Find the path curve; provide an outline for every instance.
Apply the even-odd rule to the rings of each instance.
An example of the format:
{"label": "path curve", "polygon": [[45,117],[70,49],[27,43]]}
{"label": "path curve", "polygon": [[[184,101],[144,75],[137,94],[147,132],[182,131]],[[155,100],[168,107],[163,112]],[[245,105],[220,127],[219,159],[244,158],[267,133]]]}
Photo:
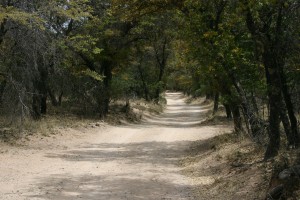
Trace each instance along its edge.
{"label": "path curve", "polygon": [[230,129],[218,126],[211,127],[199,126],[210,106],[188,105],[184,103],[185,97],[180,93],[166,93],[168,103],[164,113],[158,116],[147,116],[142,124],[113,127],[109,127],[83,139],[75,145],[64,141],[65,148],[42,149],[26,148],[16,149],[7,153],[0,154],[0,199],[19,200],[74,200],[78,199],[91,200],[112,200],[127,199],[131,200],[140,199],[150,200],[169,199],[175,200],[186,199],[195,199],[191,193],[196,184],[189,178],[183,175],[178,163],[185,155],[185,151],[193,141],[207,139]]}

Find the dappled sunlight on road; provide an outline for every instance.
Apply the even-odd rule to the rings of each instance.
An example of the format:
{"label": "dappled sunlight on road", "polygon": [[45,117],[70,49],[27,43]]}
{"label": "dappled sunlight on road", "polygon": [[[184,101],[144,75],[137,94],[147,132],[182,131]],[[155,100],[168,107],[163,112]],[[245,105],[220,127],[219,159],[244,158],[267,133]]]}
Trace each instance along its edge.
{"label": "dappled sunlight on road", "polygon": [[[75,146],[66,146],[66,150],[58,149],[39,151],[22,152],[23,156],[13,155],[11,161],[1,165],[13,165],[16,169],[7,169],[7,173],[20,173],[18,177],[7,182],[9,186],[0,198],[16,200],[30,199],[37,200],[74,200],[79,199],[96,200],[143,199],[147,200],[168,199],[177,200],[194,199],[193,191],[197,185],[206,185],[211,184],[215,181],[209,176],[200,176],[193,179],[186,177],[183,173],[183,168],[178,164],[186,155],[186,151],[194,141],[205,141],[215,136],[232,130],[224,125],[208,126],[201,125],[210,106],[206,105],[186,105],[185,98],[181,93],[166,93],[167,103],[164,113],[157,115],[147,115],[141,124],[129,124],[116,127],[109,127],[99,132]],[[16,183],[19,190],[12,189]],[[20,160],[25,158],[27,162]]]}
{"label": "dappled sunlight on road", "polygon": [[180,93],[167,93],[166,97],[167,99],[167,107],[161,115],[154,115],[146,116],[144,122],[148,126],[156,126],[163,127],[163,126],[175,128],[189,128],[199,126],[204,119],[205,115],[211,107],[210,105],[188,105],[185,103],[186,97]]}

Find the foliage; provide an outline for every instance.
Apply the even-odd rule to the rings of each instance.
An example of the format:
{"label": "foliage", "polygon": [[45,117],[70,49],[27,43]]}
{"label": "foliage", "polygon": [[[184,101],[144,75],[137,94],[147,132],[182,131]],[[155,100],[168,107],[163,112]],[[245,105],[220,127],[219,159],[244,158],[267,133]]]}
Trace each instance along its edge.
{"label": "foliage", "polygon": [[279,122],[283,123],[288,143],[293,147],[298,146],[298,122],[296,116],[299,111],[300,82],[299,69],[299,41],[300,3],[295,0],[282,1],[278,0],[243,0],[239,1],[227,0],[198,1],[188,0],[179,1],[173,0],[136,1],[112,0],[97,1],[93,0],[73,0],[23,1],[0,1],[0,109],[5,117],[18,115],[21,120],[29,117],[38,119],[47,114],[47,107],[50,103],[56,106],[69,104],[84,113],[90,110],[100,117],[105,117],[109,111],[109,103],[115,99],[143,98],[149,101],[159,102],[161,95],[166,89],[179,90],[194,96],[205,96],[210,99],[214,99],[216,112],[220,102],[225,106],[228,117],[233,117],[236,132],[247,131],[254,141],[259,142],[267,133],[275,156],[279,146]]}

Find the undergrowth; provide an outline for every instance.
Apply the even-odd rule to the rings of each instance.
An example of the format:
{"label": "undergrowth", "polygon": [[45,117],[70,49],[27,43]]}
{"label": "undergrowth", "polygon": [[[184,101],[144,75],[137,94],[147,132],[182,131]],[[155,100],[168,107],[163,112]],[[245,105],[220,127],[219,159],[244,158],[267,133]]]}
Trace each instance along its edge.
{"label": "undergrowth", "polygon": [[58,107],[48,106],[48,114],[44,116],[39,120],[33,120],[28,117],[20,118],[16,118],[1,116],[0,119],[0,141],[13,145],[17,141],[23,138],[27,138],[29,136],[39,134],[45,137],[57,134],[59,129],[82,127],[95,127],[99,125],[99,123],[107,123],[112,125],[116,125],[121,124],[124,122],[133,123],[139,123],[141,120],[144,113],[147,112],[155,114],[158,114],[162,112],[166,104],[166,101],[164,97],[161,97],[159,103],[152,102],[148,102],[142,99],[136,100],[131,100],[129,108],[126,108],[126,102],[122,100],[115,101],[111,103],[109,113],[105,120],[101,120],[97,115],[93,114],[84,115],[75,112],[65,112],[65,109]]}

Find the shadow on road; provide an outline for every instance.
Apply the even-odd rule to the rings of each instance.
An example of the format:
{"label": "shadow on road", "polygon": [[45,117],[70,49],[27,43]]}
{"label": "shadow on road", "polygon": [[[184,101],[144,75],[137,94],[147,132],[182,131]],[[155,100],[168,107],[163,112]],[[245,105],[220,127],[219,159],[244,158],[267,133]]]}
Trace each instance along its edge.
{"label": "shadow on road", "polygon": [[[154,114],[145,114],[142,121],[141,125],[133,125],[137,128],[151,128],[160,127],[165,128],[163,127],[172,128],[198,128],[205,119],[207,114],[211,109],[213,105],[208,105],[203,102],[198,104],[189,105],[185,103],[186,98],[183,94],[179,93],[167,93],[166,97],[168,102],[164,112],[158,115]],[[127,126],[131,126],[130,124]]]}
{"label": "shadow on road", "polygon": [[[107,199],[111,200],[118,199],[151,199],[155,200],[160,199],[193,199],[191,190],[195,187],[185,180],[179,181],[182,168],[177,167],[179,162],[186,154],[185,148],[192,142],[186,142],[150,142],[122,144],[109,144],[107,143],[84,146],[77,150],[66,151],[59,153],[50,153],[45,156],[52,159],[59,159],[76,164],[80,171],[80,166],[91,162],[95,167],[93,172],[76,176],[67,173],[55,175],[38,180],[38,187],[43,188],[44,194],[30,196],[30,198],[36,198],[50,200],[56,199],[63,200],[86,199],[92,200]],[[111,163],[120,163],[119,168],[124,168],[124,170],[113,168],[109,168],[101,169],[102,166]]]}
{"label": "shadow on road", "polygon": [[[29,198],[33,199],[58,200],[69,200],[80,199],[97,200],[101,199],[105,200],[134,199],[154,200],[163,199],[194,199],[191,194],[193,189],[196,187],[190,179],[182,175],[182,169],[178,164],[187,154],[186,149],[194,142],[198,139],[203,138],[203,144],[207,144],[207,140],[215,135],[218,129],[201,129],[200,125],[211,105],[186,105],[184,102],[184,96],[179,93],[167,93],[168,103],[164,113],[156,116],[148,115],[140,125],[124,125],[117,129],[112,133],[117,141],[106,142],[98,140],[91,144],[87,144],[71,150],[52,152],[45,155],[47,159],[59,160],[68,165],[79,170],[76,171],[68,170],[62,171],[58,174],[43,177],[36,180],[38,188],[42,188],[39,194],[30,195]],[[143,137],[143,142],[132,142],[131,137]],[[210,147],[205,145],[198,152],[203,153],[210,151]],[[127,134],[129,138],[125,142],[117,140]]]}
{"label": "shadow on road", "polygon": [[[145,200],[174,199],[194,199],[187,196],[183,197],[181,196],[182,192],[186,192],[186,187],[178,184],[171,184],[165,181],[160,181],[152,180],[130,177],[130,174],[124,173],[114,177],[108,175],[104,176],[90,176],[86,175],[78,177],[69,178],[68,176],[58,175],[48,179],[41,185],[46,191],[45,195],[32,196],[29,198],[35,198],[49,200],[75,200],[79,199],[88,200],[116,200],[125,199],[132,200],[141,199]],[[173,190],[176,189],[178,193],[174,194],[163,193],[167,190]]]}
{"label": "shadow on road", "polygon": [[117,144],[109,143],[97,144],[93,144],[86,146],[80,147],[80,149],[76,150],[67,151],[60,154],[48,154],[47,157],[54,158],[58,157],[65,160],[78,162],[82,161],[103,162],[111,161],[124,160],[125,158],[125,164],[133,164],[146,163],[167,165],[170,164],[176,164],[176,161],[182,156],[182,149],[187,146],[191,142],[185,141],[187,142],[151,142],[135,143]]}

